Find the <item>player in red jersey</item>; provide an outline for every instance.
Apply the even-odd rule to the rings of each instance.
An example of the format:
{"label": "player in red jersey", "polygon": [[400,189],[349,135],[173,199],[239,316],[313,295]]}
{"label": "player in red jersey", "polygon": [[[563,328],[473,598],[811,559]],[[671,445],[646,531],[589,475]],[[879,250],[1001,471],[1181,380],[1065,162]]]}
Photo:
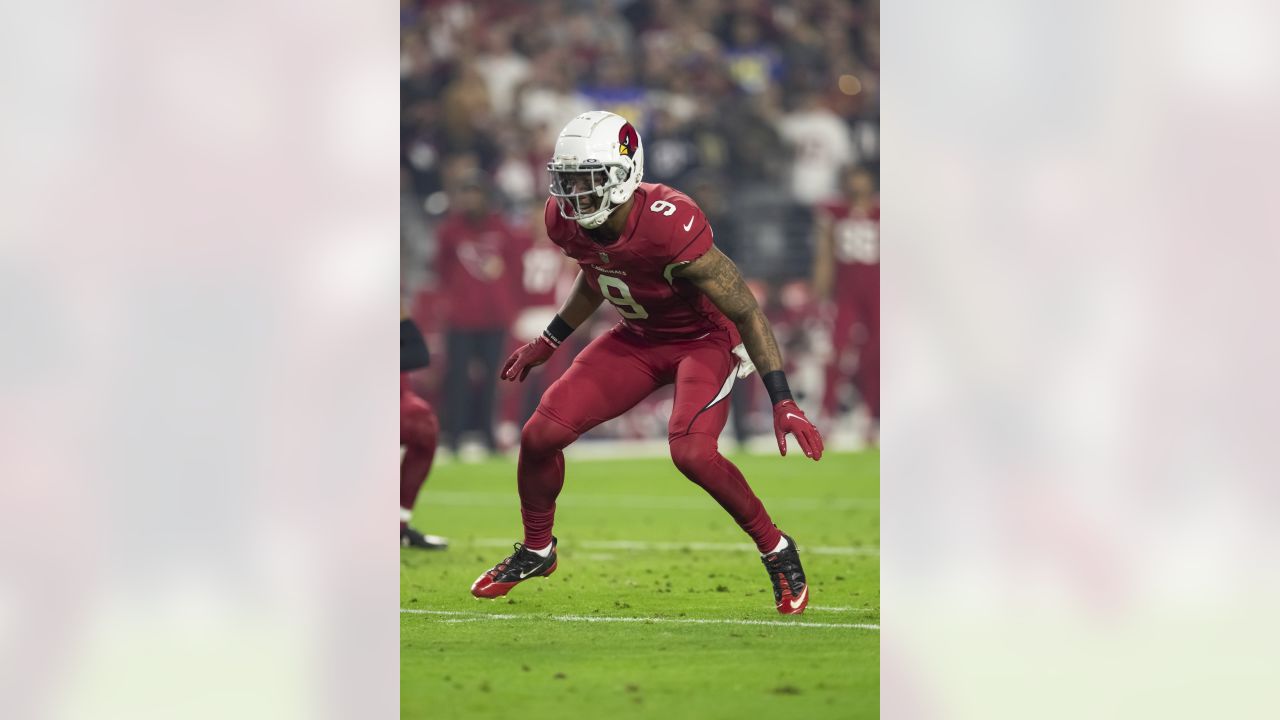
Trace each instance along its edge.
{"label": "player in red jersey", "polygon": [[518,476],[524,534],[514,553],[480,576],[471,587],[475,597],[498,598],[526,578],[549,575],[557,569],[556,540],[552,535],[555,501],[564,483],[563,449],[588,430],[629,410],[660,386],[675,383],[675,399],[668,427],[671,457],[681,472],[708,492],[755,541],[773,586],[777,611],[797,615],[808,603],[809,591],[794,539],[781,533],[738,469],[718,452],[717,439],[726,422],[730,404],[725,400],[735,379],[758,369],[774,404],[774,428],[781,454],[787,454],[786,434],[793,434],[805,455],[818,461],[823,451],[822,437],[791,398],[774,334],[734,263],[713,245],[713,232],[698,206],[684,194],[663,185],[643,183],[643,151],[637,131],[621,116],[595,110],[574,118],[560,134],[549,169],[552,181],[544,218],[550,239],[580,265],[573,291],[541,337],[513,353],[501,372],[502,379],[523,381],[532,368],[545,362],[562,342],[607,299],[623,318],[611,331],[591,342],[546,393],[522,432]]}
{"label": "player in red jersey", "polygon": [[429,354],[423,336],[413,320],[402,316],[401,323],[400,424],[400,441],[404,452],[401,465],[400,494],[400,546],[427,549],[443,549],[447,547],[447,539],[438,536],[422,534],[408,524],[419,492],[429,473],[437,445],[439,426],[437,418],[430,405],[413,391],[409,382],[409,372],[429,365]]}
{"label": "player in red jersey", "polygon": [[832,341],[835,355],[828,367],[822,408],[826,417],[833,417],[837,409],[838,385],[846,378],[851,378],[870,414],[873,422],[872,434],[877,434],[879,417],[879,209],[873,174],[864,167],[853,166],[843,174],[843,198],[839,201],[819,206],[817,214],[818,241],[814,267],[815,291],[820,299],[834,301],[835,319]]}

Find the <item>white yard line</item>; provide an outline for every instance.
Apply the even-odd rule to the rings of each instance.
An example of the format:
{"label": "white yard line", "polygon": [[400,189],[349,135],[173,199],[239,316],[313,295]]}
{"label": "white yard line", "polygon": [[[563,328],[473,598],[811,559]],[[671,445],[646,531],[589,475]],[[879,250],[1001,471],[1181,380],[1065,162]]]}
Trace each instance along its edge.
{"label": "white yard line", "polygon": [[[748,543],[738,543],[678,541],[590,540],[572,542],[571,547],[587,550],[675,551],[753,552],[758,554],[757,547]],[[872,556],[879,556],[879,548],[871,546],[816,546],[800,545],[800,552],[819,555]],[[507,538],[483,538],[472,541],[472,545],[483,547],[510,547],[515,540]]]}
{"label": "white yard line", "polygon": [[[720,508],[710,496],[573,495],[569,494],[557,498],[557,505],[563,507],[606,508],[617,509],[696,510],[711,510]],[[498,507],[518,507],[518,496],[514,493],[496,493],[453,491],[434,491],[428,488],[419,502],[423,505]],[[785,498],[767,501],[766,508],[787,511],[878,509],[880,500],[873,498]]]}
{"label": "white yard line", "polygon": [[877,613],[879,609],[873,608],[832,607],[830,606],[808,605],[806,610],[812,611],[833,612],[871,613]]}
{"label": "white yard line", "polygon": [[564,615],[528,615],[402,608],[399,613],[454,618],[443,622],[456,622],[458,617],[479,620],[534,620],[543,621],[601,623],[679,624],[737,625],[862,629],[879,631],[879,624],[861,623],[829,623],[798,621],[657,617],[650,618],[638,617]]}

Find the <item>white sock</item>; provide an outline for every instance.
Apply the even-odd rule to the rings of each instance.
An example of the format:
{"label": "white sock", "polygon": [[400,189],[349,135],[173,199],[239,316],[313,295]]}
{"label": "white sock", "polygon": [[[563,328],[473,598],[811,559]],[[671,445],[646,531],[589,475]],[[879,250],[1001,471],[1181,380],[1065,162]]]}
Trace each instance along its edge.
{"label": "white sock", "polygon": [[768,553],[763,554],[765,555],[779,552],[790,545],[785,537],[781,537],[777,545]]}
{"label": "white sock", "polygon": [[400,522],[407,523],[411,520],[412,516],[412,511],[408,509],[401,507],[400,510]]}
{"label": "white sock", "polygon": [[539,549],[535,549],[529,548],[531,552],[532,552],[544,558],[549,557],[552,548],[552,544],[548,544],[545,548]]}

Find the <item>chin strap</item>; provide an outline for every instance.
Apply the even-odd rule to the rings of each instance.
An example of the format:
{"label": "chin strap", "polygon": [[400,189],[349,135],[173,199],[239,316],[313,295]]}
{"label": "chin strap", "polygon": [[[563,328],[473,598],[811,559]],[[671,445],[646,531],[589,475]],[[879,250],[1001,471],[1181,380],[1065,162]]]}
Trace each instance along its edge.
{"label": "chin strap", "polygon": [[[617,206],[611,206],[606,209],[602,208],[584,218],[575,218],[579,225],[587,229],[594,229],[599,227],[605,223]],[[599,216],[599,220],[591,220],[596,217]]]}
{"label": "chin strap", "polygon": [[606,214],[597,221],[584,221],[585,219],[580,218],[576,220],[580,226],[588,230],[595,229],[603,225],[605,221],[607,221],[609,215]]}

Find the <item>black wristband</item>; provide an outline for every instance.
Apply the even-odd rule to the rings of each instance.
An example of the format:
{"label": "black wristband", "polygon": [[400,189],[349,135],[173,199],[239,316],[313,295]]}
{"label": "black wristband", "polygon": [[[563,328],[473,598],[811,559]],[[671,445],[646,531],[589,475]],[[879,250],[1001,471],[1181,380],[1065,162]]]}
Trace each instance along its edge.
{"label": "black wristband", "polygon": [[558,313],[543,333],[543,337],[555,348],[558,348],[560,344],[571,335],[575,328],[567,323]]}
{"label": "black wristband", "polygon": [[770,397],[771,403],[775,405],[780,402],[793,399],[784,371],[776,370],[762,375],[761,378]]}

